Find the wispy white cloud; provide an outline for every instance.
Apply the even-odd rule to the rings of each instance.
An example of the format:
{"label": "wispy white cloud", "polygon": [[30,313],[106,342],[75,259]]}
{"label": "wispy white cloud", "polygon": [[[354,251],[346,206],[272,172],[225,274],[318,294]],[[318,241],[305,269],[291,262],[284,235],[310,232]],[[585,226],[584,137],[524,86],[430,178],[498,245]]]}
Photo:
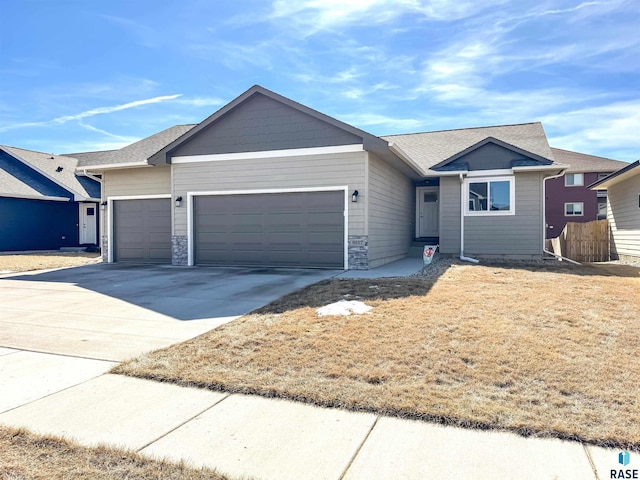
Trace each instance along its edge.
{"label": "wispy white cloud", "polygon": [[203,107],[210,107],[222,106],[227,102],[219,97],[196,96],[194,97],[182,97],[174,101],[175,104],[198,108]]}
{"label": "wispy white cloud", "polygon": [[175,99],[182,96],[182,94],[174,94],[176,95],[160,96],[148,99],[140,100],[135,101],[113,106],[95,108],[76,114],[57,117],[50,122],[54,123],[65,123],[73,120],[77,120],[102,114],[106,114],[137,107]]}
{"label": "wispy white cloud", "polygon": [[339,0],[275,0],[269,19],[281,21],[285,19],[305,37],[321,31],[330,30],[352,25],[364,25],[371,26],[385,24],[405,15],[412,15],[427,20],[442,20],[452,21],[468,17],[486,8],[506,2],[508,0],[488,0],[483,2],[460,0]]}
{"label": "wispy white cloud", "polygon": [[126,18],[113,15],[99,15],[103,18],[121,27],[134,38],[136,38],[139,44],[145,47],[155,47],[162,43],[162,37],[159,32],[149,26],[133,20],[129,18]]}
{"label": "wispy white cloud", "polygon": [[136,137],[118,135],[85,123],[81,121],[77,124],[85,129],[117,140],[125,145],[132,143],[138,140]]}
{"label": "wispy white cloud", "polygon": [[350,83],[364,76],[365,72],[359,71],[354,67],[347,68],[349,69],[339,71],[331,75],[323,74],[315,72],[295,73],[291,75],[295,80],[307,83],[338,84]]}
{"label": "wispy white cloud", "polygon": [[603,5],[611,2],[589,1],[591,2],[584,2],[578,5],[572,7],[561,9],[550,9],[534,11],[525,15],[519,18],[541,17],[549,15],[558,15],[562,14],[573,13],[588,7]]}
{"label": "wispy white cloud", "polygon": [[640,158],[640,104],[640,100],[618,102],[592,107],[583,108],[546,115],[541,118],[548,131],[554,131],[550,138],[550,143],[554,146],[567,149],[592,153],[605,152],[613,152],[609,155],[621,160],[633,161]]}
{"label": "wispy white cloud", "polygon": [[120,141],[108,138],[87,140],[81,141],[73,139],[59,140],[54,139],[52,142],[47,142],[46,149],[55,152],[67,153],[114,150],[120,149],[145,137],[130,137],[130,140],[126,141]]}
{"label": "wispy white cloud", "polygon": [[37,127],[48,126],[67,123],[71,121],[79,121],[85,118],[106,114],[142,106],[172,100],[182,96],[182,94],[174,94],[176,95],[160,96],[148,99],[134,101],[123,104],[105,107],[100,107],[84,111],[76,114],[60,116],[48,121],[36,122],[28,122],[11,124],[0,127],[0,132],[29,127]]}
{"label": "wispy white cloud", "polygon": [[245,44],[233,41],[214,41],[199,39],[200,40],[190,42],[185,48],[188,54],[206,61],[212,61],[219,62],[233,70],[237,70],[246,66],[268,70],[271,70],[275,60],[275,56],[282,55],[282,51],[277,48],[274,41],[265,41]]}
{"label": "wispy white cloud", "polygon": [[378,127],[377,129],[389,132],[394,131],[413,131],[424,127],[427,122],[419,118],[401,118],[373,113],[360,113],[340,116],[341,120],[364,129],[368,127]]}

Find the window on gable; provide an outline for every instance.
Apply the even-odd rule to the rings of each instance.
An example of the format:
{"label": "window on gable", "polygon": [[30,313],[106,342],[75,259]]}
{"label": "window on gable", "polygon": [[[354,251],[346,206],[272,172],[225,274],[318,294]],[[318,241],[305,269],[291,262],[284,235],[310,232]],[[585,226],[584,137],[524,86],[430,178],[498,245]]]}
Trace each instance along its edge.
{"label": "window on gable", "polygon": [[515,213],[514,198],[514,177],[486,178],[472,178],[467,179],[465,183],[467,202],[467,209],[465,213],[468,215],[511,215]]}
{"label": "window on gable", "polygon": [[583,173],[574,173],[572,174],[565,174],[565,186],[583,186],[584,184],[584,180]]}
{"label": "window on gable", "polygon": [[583,216],[583,203],[581,202],[576,202],[572,203],[565,203],[565,216]]}

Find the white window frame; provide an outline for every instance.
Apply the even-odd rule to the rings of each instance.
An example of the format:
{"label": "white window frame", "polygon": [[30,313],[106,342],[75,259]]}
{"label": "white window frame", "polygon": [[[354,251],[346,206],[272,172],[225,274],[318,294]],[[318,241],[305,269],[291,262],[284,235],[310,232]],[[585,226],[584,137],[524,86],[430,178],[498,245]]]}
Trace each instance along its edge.
{"label": "white window frame", "polygon": [[[607,202],[600,202],[600,200],[597,204],[598,208],[597,215],[597,220],[606,219],[608,215],[608,211]],[[602,215],[600,209],[602,204],[604,207],[604,215]]]}
{"label": "white window frame", "polygon": [[[580,187],[584,186],[584,174],[582,173],[568,173],[566,174],[565,175],[565,181],[564,183],[566,187]],[[568,178],[571,177],[573,178],[575,183],[575,178],[576,176],[580,176],[580,183],[576,183],[570,184],[568,182]]]}
{"label": "white window frame", "polygon": [[[502,176],[466,177],[463,186],[465,190],[465,216],[502,216],[515,215],[515,178],[514,174],[509,176]],[[510,210],[488,210],[478,211],[469,209],[469,200],[470,202],[469,187],[469,183],[484,183],[496,182],[500,181],[509,181],[510,203]],[[490,186],[489,185],[488,190],[489,192]]]}
{"label": "white window frame", "polygon": [[[567,202],[565,203],[564,204],[564,216],[567,217],[579,217],[584,216],[584,202]],[[569,205],[581,205],[581,209],[580,212],[582,213],[578,214],[573,213],[571,214],[567,213],[567,206]]]}

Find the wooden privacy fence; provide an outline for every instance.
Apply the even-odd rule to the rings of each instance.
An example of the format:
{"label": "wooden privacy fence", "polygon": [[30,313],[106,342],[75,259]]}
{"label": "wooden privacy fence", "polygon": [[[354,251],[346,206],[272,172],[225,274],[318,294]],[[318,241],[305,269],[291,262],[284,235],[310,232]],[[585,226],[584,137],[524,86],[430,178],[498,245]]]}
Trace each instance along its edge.
{"label": "wooden privacy fence", "polygon": [[608,220],[604,219],[585,223],[577,223],[573,222],[567,223],[559,237],[551,239],[553,252],[567,258],[580,262],[598,262],[610,260],[609,245],[609,237]]}

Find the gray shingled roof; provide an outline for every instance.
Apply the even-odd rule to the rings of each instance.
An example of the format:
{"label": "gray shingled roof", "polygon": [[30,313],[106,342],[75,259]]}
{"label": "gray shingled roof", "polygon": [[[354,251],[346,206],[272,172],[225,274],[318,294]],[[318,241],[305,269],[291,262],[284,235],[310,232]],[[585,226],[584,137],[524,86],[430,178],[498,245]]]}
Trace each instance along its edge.
{"label": "gray shingled roof", "polygon": [[553,161],[554,157],[548,142],[541,122],[533,123],[460,129],[420,133],[383,136],[381,138],[396,145],[421,167],[426,171],[435,165],[448,159],[458,153],[489,137],[493,137],[513,146]]}
{"label": "gray shingled roof", "polygon": [[[24,181],[19,179],[4,169],[0,167],[0,196],[15,197],[39,197],[45,195],[49,196],[47,191],[46,193],[37,190]],[[60,196],[51,194],[51,196]]]}
{"label": "gray shingled roof", "polygon": [[108,150],[106,151],[100,151],[77,153],[70,153],[64,155],[78,159],[78,167],[81,168],[92,165],[100,165],[114,163],[118,150]]}
{"label": "gray shingled roof", "polygon": [[68,156],[48,154],[14,147],[0,145],[1,149],[28,166],[51,180],[70,192],[85,198],[97,198],[95,194],[100,188],[93,188],[92,183],[98,183],[94,181],[90,182],[80,180],[76,174],[76,168],[78,164],[78,160]]}
{"label": "gray shingled roof", "polygon": [[591,155],[555,148],[551,148],[556,161],[570,166],[566,171],[570,173],[575,172],[614,172],[628,165],[628,162],[619,161],[607,158]]}
{"label": "gray shingled roof", "polygon": [[78,168],[89,168],[93,166],[106,165],[111,165],[135,163],[146,163],[149,158],[167,145],[183,135],[197,125],[188,123],[187,125],[177,125],[164,130],[149,137],[140,140],[119,150],[100,151],[94,152],[71,153],[65,155],[79,159]]}

